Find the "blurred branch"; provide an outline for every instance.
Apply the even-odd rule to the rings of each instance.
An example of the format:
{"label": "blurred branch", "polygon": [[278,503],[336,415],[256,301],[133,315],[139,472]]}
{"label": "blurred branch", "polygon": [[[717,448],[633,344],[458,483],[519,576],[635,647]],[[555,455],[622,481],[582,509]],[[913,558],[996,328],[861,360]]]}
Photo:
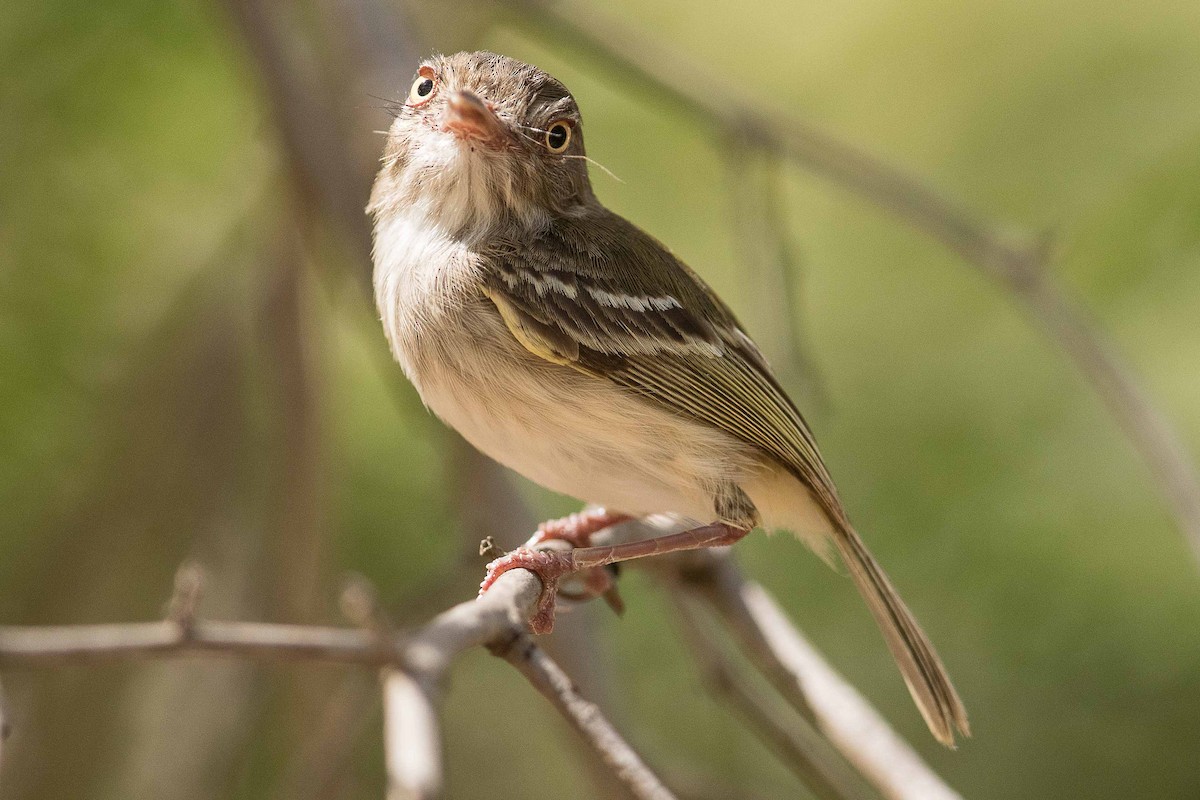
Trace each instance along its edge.
{"label": "blurred branch", "polygon": [[805,400],[821,407],[829,407],[829,398],[805,335],[800,312],[800,267],[799,250],[791,236],[782,209],[782,187],[776,157],[765,158],[741,137],[731,136],[723,149],[731,219],[739,258],[749,269],[749,280],[756,286],[757,328],[755,332],[768,347],[768,354],[786,385],[798,385]]}
{"label": "blurred branch", "polygon": [[780,289],[779,295],[785,299],[782,312],[786,327],[784,337],[790,348],[790,357],[799,373],[798,377],[809,393],[811,400],[824,409],[832,405],[825,381],[817,360],[810,348],[802,315],[796,311],[797,303],[802,301],[802,257],[799,245],[789,229],[784,210],[783,164],[773,155],[767,163],[762,186],[764,226],[767,230],[772,250],[768,254],[770,267],[777,277]]}
{"label": "blurred branch", "polygon": [[292,753],[271,796],[275,800],[332,800],[345,795],[345,774],[352,755],[373,717],[377,690],[376,683],[365,672],[355,670],[345,675],[340,684],[330,695],[326,704],[309,726],[310,733],[306,741]]}
{"label": "blurred branch", "polygon": [[[723,621],[745,657],[763,674],[787,703],[818,728],[843,757],[884,797],[890,800],[961,800],[961,796],[946,784],[887,723],[859,692],[832,668],[789,619],[766,590],[743,575],[726,551],[700,550],[629,562],[659,578],[672,598],[681,591],[701,601]],[[617,526],[641,529],[639,533],[620,532],[623,538],[640,538],[678,531],[681,523],[667,516],[655,516]],[[813,754],[796,754],[793,749],[788,755],[811,760]],[[714,652],[701,652],[710,659]]]}
{"label": "blurred branch", "polygon": [[6,697],[4,693],[2,681],[0,683],[0,780],[2,780],[2,772],[4,764],[4,757],[7,741],[10,731],[7,715]]}
{"label": "blurred branch", "polygon": [[1075,363],[1145,461],[1196,558],[1200,561],[1200,476],[1182,438],[1144,390],[1125,362],[1065,287],[1049,273],[1046,238],[1014,231],[980,218],[915,177],[790,115],[764,110],[762,100],[749,98],[680,56],[582,4],[561,5],[544,0],[508,0],[516,24],[537,26],[552,40],[602,61],[636,91],[667,102],[725,135],[788,158],[837,185],[860,196],[942,243],[1009,291]]}
{"label": "blurred branch", "polygon": [[729,704],[764,743],[778,754],[781,760],[810,790],[820,800],[867,800],[876,796],[861,786],[850,769],[836,759],[817,733],[803,723],[787,719],[782,709],[756,691],[727,659],[705,623],[680,593],[673,591],[672,596],[683,637],[695,659],[710,693]]}
{"label": "blurred branch", "polygon": [[[355,272],[356,284],[369,295],[370,229],[364,210],[378,156],[378,141],[363,135],[374,126],[349,124],[345,98],[352,98],[354,108],[360,108],[371,88],[386,94],[395,90],[400,75],[406,76],[421,55],[407,21],[391,3],[370,1],[323,0],[315,5],[325,30],[321,37],[338,55],[318,71],[307,63],[295,37],[284,26],[286,8],[263,0],[222,0],[247,42],[262,77],[265,98],[270,105],[303,206],[324,216],[332,229],[342,232],[352,264],[364,265]],[[465,543],[471,547],[490,530],[531,530],[536,522],[498,466],[453,436],[451,466],[464,513]],[[604,702],[608,695],[604,662],[595,645],[596,637],[583,633],[561,647],[555,639],[546,645],[598,700]],[[320,78],[334,75],[334,91]],[[580,623],[594,626],[593,615],[586,615]],[[384,677],[385,685],[396,687],[398,682]]]}
{"label": "blurred branch", "polygon": [[[247,42],[264,85],[264,96],[268,101],[304,208],[319,212],[332,221],[359,253],[370,254],[371,234],[365,212],[365,186],[370,174],[352,156],[353,150],[347,146],[347,134],[338,127],[345,114],[332,113],[314,69],[303,60],[295,44],[296,38],[287,36],[277,19],[284,6],[259,0],[222,0]],[[365,268],[357,283],[366,290],[369,273]]]}
{"label": "blurred branch", "polygon": [[383,676],[384,696],[384,740],[386,771],[388,776],[388,800],[428,800],[442,795],[444,785],[441,735],[435,699],[436,691],[402,670],[386,669]]}
{"label": "blurred branch", "polygon": [[773,598],[758,584],[745,578],[730,559],[713,553],[700,553],[686,561],[679,560],[676,574],[671,577],[707,603],[723,619],[745,654],[795,708],[810,717],[842,755],[889,800],[961,800],[960,795],[941,780],[903,739],[897,735],[861,695],[831,667],[785,615]]}

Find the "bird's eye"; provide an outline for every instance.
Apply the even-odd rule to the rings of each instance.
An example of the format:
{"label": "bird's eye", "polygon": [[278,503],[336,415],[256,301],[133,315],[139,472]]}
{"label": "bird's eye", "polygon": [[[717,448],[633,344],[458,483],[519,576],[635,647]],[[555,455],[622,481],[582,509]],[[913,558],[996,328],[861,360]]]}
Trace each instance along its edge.
{"label": "bird's eye", "polygon": [[545,135],[545,143],[550,152],[556,154],[564,152],[570,144],[572,131],[571,126],[565,121],[556,121],[547,128]]}
{"label": "bird's eye", "polygon": [[409,106],[419,106],[426,102],[432,97],[435,87],[435,81],[433,73],[431,69],[426,67],[422,67],[417,78],[413,84],[407,101]]}

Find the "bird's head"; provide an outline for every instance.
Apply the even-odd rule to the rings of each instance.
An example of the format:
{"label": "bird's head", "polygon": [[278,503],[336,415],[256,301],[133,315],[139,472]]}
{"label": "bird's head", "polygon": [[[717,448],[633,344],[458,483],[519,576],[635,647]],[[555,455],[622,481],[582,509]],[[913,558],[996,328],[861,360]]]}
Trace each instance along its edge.
{"label": "bird's head", "polygon": [[594,201],[586,168],[580,113],[574,99],[562,83],[538,68],[488,51],[432,57],[421,64],[403,105],[397,108],[369,209],[377,218],[416,211],[457,236],[484,232],[496,225],[536,227]]}

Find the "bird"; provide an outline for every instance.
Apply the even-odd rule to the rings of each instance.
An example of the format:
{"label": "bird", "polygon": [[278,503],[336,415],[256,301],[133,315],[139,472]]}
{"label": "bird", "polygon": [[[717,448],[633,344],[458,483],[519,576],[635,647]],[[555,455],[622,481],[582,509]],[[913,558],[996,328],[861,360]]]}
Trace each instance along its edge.
{"label": "bird", "polygon": [[[544,589],[530,626],[536,634],[552,627],[555,589],[561,577],[656,553],[733,544],[755,528],[792,531],[819,554],[836,550],[879,627],[912,696],[935,738],[953,748],[956,731],[969,736],[967,713],[934,647],[852,525],[808,425],[729,306],[666,246],[602,204],[591,187],[580,109],[565,85],[537,66],[491,52],[465,52],[424,59],[403,103],[396,103],[367,210],[373,221],[373,280],[376,303],[390,349],[428,408],[481,452],[543,487],[590,503],[590,510],[541,527],[539,537],[571,539],[574,551],[521,548],[491,563],[481,593],[505,570],[524,566],[540,575]],[[589,546],[591,534],[619,521],[666,513],[689,522],[687,531],[603,548]]]}

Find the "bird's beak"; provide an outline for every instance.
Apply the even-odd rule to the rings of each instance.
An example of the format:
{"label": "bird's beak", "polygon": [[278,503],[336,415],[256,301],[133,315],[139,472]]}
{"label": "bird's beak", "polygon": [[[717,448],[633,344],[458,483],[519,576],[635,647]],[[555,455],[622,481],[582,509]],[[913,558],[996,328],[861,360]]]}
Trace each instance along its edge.
{"label": "bird's beak", "polygon": [[461,139],[472,139],[495,145],[501,145],[509,140],[510,134],[505,125],[483,99],[468,91],[456,91],[450,96],[443,129],[454,134]]}

